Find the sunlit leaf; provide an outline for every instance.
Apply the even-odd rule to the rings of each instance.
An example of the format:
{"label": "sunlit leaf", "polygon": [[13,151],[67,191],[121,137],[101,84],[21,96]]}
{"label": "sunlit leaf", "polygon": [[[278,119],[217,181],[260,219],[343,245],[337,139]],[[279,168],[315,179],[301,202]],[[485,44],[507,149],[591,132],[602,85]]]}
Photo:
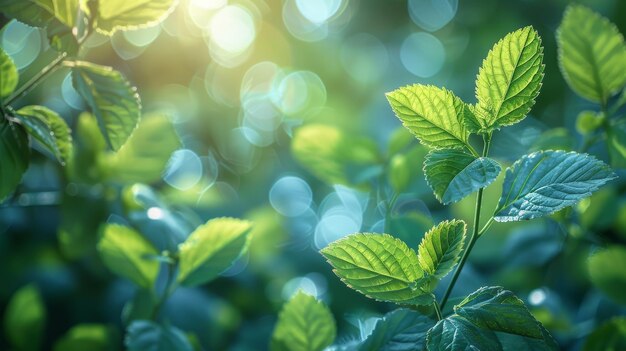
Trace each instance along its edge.
{"label": "sunlit leaf", "polygon": [[471,117],[468,124],[474,130],[478,129],[488,131],[517,123],[526,117],[540,91],[544,68],[542,63],[543,55],[543,49],[539,35],[532,27],[529,26],[508,34],[493,47],[481,66],[476,82],[476,95],[478,102],[473,114],[467,115]]}
{"label": "sunlit leaf", "polygon": [[335,321],[329,309],[322,303],[311,296],[300,291],[288,301],[283,307],[278,317],[278,321],[271,338],[270,347],[270,351],[321,351],[328,346],[333,343],[336,336],[336,330]]}
{"label": "sunlit leaf", "polygon": [[400,240],[386,234],[361,233],[350,235],[334,242],[320,251],[333,267],[335,272],[346,285],[373,299],[404,304],[431,304],[433,296],[422,289],[420,280],[423,276],[416,253]]}
{"label": "sunlit leaf", "polygon": [[17,86],[19,78],[18,70],[13,61],[11,57],[1,48],[0,49],[0,101],[7,97],[14,91]]}
{"label": "sunlit leaf", "polygon": [[626,350],[626,317],[615,317],[595,329],[587,338],[583,347],[582,351],[604,351],[611,350],[615,351],[620,350]]}
{"label": "sunlit leaf", "polygon": [[461,100],[448,90],[428,85],[413,85],[400,88],[392,92],[385,94],[394,112],[406,128],[418,138],[424,145],[434,148],[466,148],[468,144],[469,131],[465,126],[463,121],[465,117],[467,107]]}
{"label": "sunlit leaf", "polygon": [[79,61],[74,63],[72,75],[74,87],[86,101],[93,113],[97,117],[101,131],[113,150],[119,150],[129,137],[136,127],[140,118],[140,101],[135,88],[131,86],[121,73],[112,69],[112,68]]}
{"label": "sunlit leaf", "polygon": [[418,260],[423,271],[439,279],[447,275],[457,263],[460,258],[465,240],[466,228],[465,222],[461,220],[455,220],[451,221],[444,221],[440,223],[427,232],[419,246],[418,253]]}
{"label": "sunlit leaf", "polygon": [[616,176],[607,165],[591,156],[574,152],[554,151],[544,151],[530,154],[524,156],[507,169],[504,181],[502,194],[493,219],[501,222],[526,220],[548,215],[566,207],[574,205],[580,200],[588,196]]}
{"label": "sunlit leaf", "polygon": [[35,139],[37,140],[63,164],[65,164],[72,154],[72,142],[71,131],[64,119],[55,112],[43,106],[34,105],[23,107],[16,112],[16,116],[22,123],[27,132]]}
{"label": "sunlit leaf", "polygon": [[626,84],[626,46],[622,35],[614,24],[586,7],[578,5],[570,5],[566,11],[563,19],[557,31],[558,52],[560,67],[566,81],[573,90],[582,97],[595,102],[603,103]]}
{"label": "sunlit leaf", "polygon": [[0,115],[0,202],[6,198],[16,188],[28,166],[30,154],[30,149],[28,143],[28,137],[23,127],[6,119],[4,116]]}
{"label": "sunlit leaf", "polygon": [[160,179],[170,157],[173,152],[181,146],[173,125],[164,115],[149,115],[143,116],[136,129],[125,144],[117,152],[108,154],[105,161],[108,178],[112,180],[129,183],[138,182],[151,183]]}
{"label": "sunlit leaf", "polygon": [[94,27],[100,32],[107,35],[111,35],[118,30],[128,30],[146,27],[154,25],[165,19],[174,8],[177,3],[177,0],[114,0],[98,1],[97,13],[90,13],[90,9],[86,2],[89,0],[81,0],[81,5],[84,11],[89,14],[94,20]]}
{"label": "sunlit leaf", "polygon": [[626,296],[623,291],[626,291],[626,272],[622,269],[626,263],[626,249],[620,246],[610,246],[609,248],[601,250],[589,257],[588,266],[589,273],[592,283],[614,301],[621,304],[626,305]]}
{"label": "sunlit leaf", "polygon": [[5,334],[13,347],[17,350],[24,350],[31,351],[38,350],[42,341],[46,320],[46,310],[39,291],[34,285],[28,285],[19,289],[11,298],[7,305],[4,317],[4,326]]}
{"label": "sunlit leaf", "polygon": [[495,333],[487,329],[479,328],[464,318],[457,315],[453,315],[438,322],[427,334],[427,347],[429,351],[445,351],[449,350],[462,351],[472,351],[476,350],[485,351],[503,351],[502,347]]}
{"label": "sunlit leaf", "polygon": [[107,224],[104,229],[102,238],[98,244],[98,250],[103,261],[110,270],[119,275],[129,279],[139,286],[144,288],[148,288],[152,287],[157,277],[159,269],[159,265],[158,261],[149,259],[149,255],[155,255],[158,253],[151,244],[137,232],[131,228],[116,224]]}
{"label": "sunlit leaf", "polygon": [[434,326],[435,321],[418,312],[406,309],[396,309],[377,321],[375,328],[372,332],[356,349],[358,351],[403,351],[424,350],[427,331]]}
{"label": "sunlit leaf", "polygon": [[193,349],[185,335],[181,330],[172,326],[164,325],[160,325],[154,322],[145,320],[136,320],[128,327],[124,343],[128,351],[192,351]]}
{"label": "sunlit leaf", "polygon": [[180,262],[178,280],[182,285],[193,286],[203,284],[215,279],[218,275],[231,266],[241,255],[246,249],[249,238],[249,233],[252,226],[250,222],[233,218],[217,218],[210,220],[190,234],[186,241],[179,246]]}
{"label": "sunlit leaf", "polygon": [[86,350],[93,351],[110,351],[115,350],[119,342],[119,336],[117,330],[113,327],[100,324],[80,324],[73,327],[61,338],[55,343],[54,351],[82,351]]}
{"label": "sunlit leaf", "polygon": [[461,150],[449,149],[442,149],[440,150],[432,150],[426,157],[424,164],[424,173],[428,184],[431,188],[437,199],[446,205],[460,200],[477,190],[486,187],[496,179],[500,172],[501,168],[499,164],[492,159],[485,157],[477,158]]}

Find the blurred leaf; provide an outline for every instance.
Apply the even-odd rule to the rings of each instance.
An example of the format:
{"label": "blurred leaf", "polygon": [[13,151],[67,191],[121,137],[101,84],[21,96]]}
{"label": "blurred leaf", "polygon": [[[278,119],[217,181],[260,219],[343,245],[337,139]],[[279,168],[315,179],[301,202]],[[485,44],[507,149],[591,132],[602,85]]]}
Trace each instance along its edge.
{"label": "blurred leaf", "polygon": [[71,27],[69,27],[57,19],[52,19],[46,27],[46,32],[50,46],[59,52],[66,52],[69,56],[74,56],[78,53],[79,47],[78,41],[74,35]]}
{"label": "blurred leaf", "polygon": [[557,31],[557,39],[560,68],[567,83],[577,94],[589,100],[600,103],[605,103],[608,99],[626,84],[626,71],[624,67],[626,60],[626,47],[622,36],[617,27],[605,18],[585,7],[580,5],[570,5],[567,9],[563,19]]}
{"label": "blurred leaf", "polygon": [[295,159],[306,169],[321,180],[331,185],[339,184],[346,185],[360,185],[365,181],[357,179],[358,174],[379,163],[379,156],[376,144],[371,140],[349,135],[334,127],[330,126],[313,124],[301,127],[296,130],[291,146],[292,153]]}
{"label": "blurred leaf", "polygon": [[[62,194],[60,211],[61,215],[61,222],[58,231],[58,238],[60,249],[64,256],[70,259],[77,259],[93,253],[95,253],[98,237],[98,230],[109,215],[107,200],[99,196],[90,196],[83,194],[70,195],[67,190]],[[76,184],[70,186],[76,186]]]}
{"label": "blurred leaf", "polygon": [[524,225],[511,231],[504,246],[501,250],[501,254],[502,260],[507,267],[523,268],[534,267],[541,267],[560,252],[565,234],[561,233],[557,228],[547,226],[543,223],[536,223]]}
{"label": "blurred leaf", "polygon": [[[74,87],[85,100],[98,120],[101,131],[112,148],[116,151],[120,149],[135,129],[140,118],[140,100],[135,88],[131,86],[121,73],[109,67],[97,65],[88,62],[76,61],[73,65],[72,77]],[[110,3],[110,0],[102,3]]]}
{"label": "blurred leaf", "polygon": [[431,294],[422,290],[420,278],[424,275],[415,252],[398,239],[386,234],[359,233],[350,235],[334,242],[320,251],[334,268],[334,272],[348,286],[373,299],[404,304],[431,304],[433,298]]}
{"label": "blurred leaf", "polygon": [[16,112],[16,116],[22,123],[28,133],[37,140],[49,151],[64,165],[68,161],[72,154],[72,142],[71,131],[66,122],[55,112],[43,106],[34,105],[23,107]]}
{"label": "blurred leaf", "polygon": [[547,150],[555,150],[574,151],[574,139],[569,131],[565,128],[554,128],[543,132],[533,143],[529,151],[532,152]]}
{"label": "blurred leaf", "polygon": [[329,309],[322,302],[318,301],[312,296],[308,295],[299,290],[283,307],[278,317],[278,321],[271,338],[270,347],[270,351],[320,351],[332,344],[336,336],[336,330],[335,321]]}
{"label": "blurred leaf", "polygon": [[612,223],[617,216],[619,208],[616,204],[618,201],[619,191],[614,187],[610,186],[606,186],[593,194],[592,196],[581,201],[577,207],[580,225],[584,228],[590,231],[599,231],[609,229]]}
{"label": "blurred leaf", "polygon": [[435,321],[423,315],[418,312],[406,309],[396,309],[377,321],[375,328],[372,333],[355,349],[359,351],[402,351],[425,350],[426,332],[435,325]]}
{"label": "blurred leaf", "polygon": [[35,285],[28,285],[17,290],[8,303],[4,317],[4,325],[6,336],[15,349],[27,351],[31,351],[38,350],[42,341],[46,320],[46,310],[39,291]]}
{"label": "blurred leaf", "polygon": [[469,131],[465,127],[463,122],[465,115],[466,105],[450,91],[433,86],[417,84],[400,88],[385,95],[396,115],[407,129],[417,137],[423,144],[432,148],[468,148]]}
{"label": "blurred leaf", "polygon": [[13,192],[21,180],[22,176],[28,167],[30,152],[28,136],[22,126],[12,122],[0,115],[0,145],[0,182],[0,202],[2,202],[9,194]]}
{"label": "blurred leaf", "polygon": [[620,125],[612,126],[607,133],[608,138],[607,143],[609,153],[610,157],[610,162],[613,167],[618,168],[626,168],[626,126]]}
{"label": "blurred leaf", "polygon": [[98,244],[98,250],[102,259],[107,267],[116,274],[125,277],[129,279],[142,288],[151,288],[155,282],[159,271],[159,261],[147,259],[151,255],[157,255],[158,253],[150,243],[137,232],[131,228],[116,224],[107,224],[103,231],[103,235]]}
{"label": "blurred leaf", "polygon": [[179,140],[172,123],[164,115],[147,115],[141,119],[136,129],[130,136],[125,144],[115,153],[108,154],[104,162],[109,180],[130,183],[138,182],[145,183],[152,183],[159,180],[172,153],[181,146]]}
{"label": "blurred leaf", "polygon": [[118,330],[113,327],[100,324],[80,324],[73,327],[60,339],[55,344],[54,351],[113,351],[117,350],[117,344],[119,340]]}
{"label": "blurred leaf", "polygon": [[125,304],[122,311],[122,321],[126,326],[137,320],[147,320],[151,318],[153,314],[155,306],[157,303],[156,297],[154,291],[150,289],[141,289],[137,289],[132,299]]}
{"label": "blurred leaf", "polygon": [[0,101],[7,97],[14,91],[17,86],[19,79],[19,74],[17,68],[14,63],[11,57],[0,47],[0,77],[3,77],[0,81]]}
{"label": "blurred leaf", "polygon": [[615,317],[597,328],[588,336],[583,347],[583,351],[613,351],[626,350],[626,317]]}
{"label": "blurred leaf", "polygon": [[482,329],[477,327],[465,319],[457,315],[453,315],[438,322],[427,334],[427,346],[429,351],[461,350],[502,351],[502,346],[499,341],[494,332],[487,329]]}
{"label": "blurred leaf", "polygon": [[123,0],[107,0],[98,2],[97,13],[90,13],[90,9],[87,4],[88,0],[80,0],[82,9],[92,17],[94,21],[94,26],[99,32],[111,36],[116,30],[129,30],[152,26],[157,24],[166,18],[178,2],[175,0],[133,0],[129,1]]}
{"label": "blurred leaf", "polygon": [[223,217],[212,219],[196,229],[179,247],[180,260],[178,280],[182,285],[193,286],[203,284],[215,279],[218,275],[228,268],[245,252],[249,239],[249,234],[253,223],[244,220]]}
{"label": "blurred leaf", "polygon": [[90,113],[82,113],[78,119],[74,142],[74,156],[70,161],[67,168],[68,178],[73,181],[83,182],[93,184],[101,182],[104,177],[102,166],[106,145],[105,140],[100,132],[96,121]]}
{"label": "blurred leaf", "polygon": [[193,349],[185,335],[182,331],[172,326],[160,325],[151,321],[143,320],[134,321],[128,328],[124,343],[128,351],[192,351]]}
{"label": "blurred leaf", "polygon": [[395,193],[399,194],[405,191],[409,185],[411,180],[411,171],[407,156],[402,154],[395,154],[391,159],[389,165],[389,181]]}
{"label": "blurred leaf", "polygon": [[246,219],[250,220],[255,225],[250,232],[250,264],[249,268],[264,273],[268,273],[266,267],[263,263],[272,264],[278,255],[281,248],[288,240],[288,234],[284,226],[284,218],[270,206],[266,206],[257,208],[246,214]]}
{"label": "blurred leaf", "polygon": [[474,192],[491,184],[497,177],[502,169],[496,161],[486,157],[477,158],[472,155],[460,150],[448,149],[442,149],[440,150],[432,150],[426,157],[424,163],[424,173],[428,184],[431,188],[436,198],[445,205],[459,201]]}
{"label": "blurred leaf", "polygon": [[554,151],[545,151],[525,155],[508,168],[505,177],[502,194],[494,216],[495,220],[501,222],[527,220],[547,215],[574,204],[586,197],[616,176],[607,165],[589,155],[572,152]]}
{"label": "blurred leaf", "polygon": [[592,255],[588,261],[588,270],[592,283],[612,300],[618,304],[626,305],[626,296],[623,291],[626,291],[626,271],[622,268],[626,266],[626,248],[619,246],[611,246]]}
{"label": "blurred leaf", "polygon": [[493,47],[484,61],[479,71],[476,82],[476,95],[478,102],[475,113],[467,116],[474,117],[469,120],[472,130],[488,131],[517,123],[524,119],[534,104],[540,90],[544,72],[543,57],[543,49],[539,35],[533,27],[529,26],[508,34]]}
{"label": "blurred leaf", "polygon": [[457,220],[451,221],[444,221],[440,223],[427,232],[419,246],[418,253],[418,259],[421,267],[424,272],[441,279],[449,273],[457,263],[462,253],[465,239],[466,229],[465,221]]}
{"label": "blurred leaf", "polygon": [[411,144],[411,142],[415,140],[411,132],[407,128],[401,127],[395,130],[392,134],[389,140],[388,145],[388,156],[392,156],[400,152]]}
{"label": "blurred leaf", "polygon": [[601,113],[597,113],[593,111],[583,111],[578,114],[576,121],[576,128],[579,133],[584,135],[585,134],[592,133],[602,125],[604,121],[604,115]]}

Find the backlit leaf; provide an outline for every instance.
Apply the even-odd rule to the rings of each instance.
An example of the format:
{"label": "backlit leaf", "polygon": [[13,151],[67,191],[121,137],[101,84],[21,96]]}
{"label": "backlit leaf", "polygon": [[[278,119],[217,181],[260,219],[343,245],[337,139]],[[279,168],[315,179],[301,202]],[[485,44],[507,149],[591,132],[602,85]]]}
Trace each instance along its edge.
{"label": "backlit leaf", "polygon": [[94,25],[97,30],[102,33],[111,36],[116,30],[128,30],[141,28],[150,26],[158,23],[165,19],[174,8],[177,3],[177,0],[113,0],[99,1],[96,14],[91,13],[86,0],[81,0],[81,5],[84,11],[90,14],[94,19]]}
{"label": "backlit leaf", "polygon": [[620,246],[611,246],[608,248],[597,252],[590,257],[588,263],[588,268],[590,277],[593,284],[608,296],[612,300],[621,304],[626,305],[626,296],[623,291],[626,291],[626,272],[622,269],[626,263],[626,249]]}
{"label": "backlit leaf", "polygon": [[0,202],[6,198],[16,188],[28,166],[30,154],[30,149],[28,143],[28,137],[24,129],[21,125],[12,122],[0,115],[0,166]]}
{"label": "backlit leaf", "polygon": [[421,350],[425,349],[426,334],[429,329],[434,326],[435,321],[418,312],[406,309],[396,309],[377,321],[373,331],[356,349],[359,351],[408,351]]}
{"label": "backlit leaf", "polygon": [[13,347],[17,350],[38,350],[42,341],[46,320],[46,310],[39,291],[35,285],[28,285],[17,290],[8,303],[4,317],[4,324],[5,334]]}
{"label": "backlit leaf", "polygon": [[18,83],[19,77],[18,71],[11,57],[1,48],[0,49],[0,101],[9,96],[15,89]]}
{"label": "backlit leaf", "polygon": [[71,131],[64,119],[55,112],[43,106],[34,105],[23,107],[16,112],[16,116],[22,123],[27,132],[35,139],[37,140],[63,164],[65,164],[72,154],[72,142]]}
{"label": "backlit leaf", "polygon": [[145,320],[136,320],[128,327],[124,343],[128,351],[191,351],[194,350],[184,333],[179,329],[172,326],[160,325],[154,322]]}
{"label": "backlit leaf", "polygon": [[466,229],[466,223],[460,220],[455,220],[451,221],[444,221],[440,223],[427,232],[419,246],[418,253],[418,257],[420,265],[423,271],[439,279],[447,275],[457,263],[460,258],[462,252],[465,239]]}

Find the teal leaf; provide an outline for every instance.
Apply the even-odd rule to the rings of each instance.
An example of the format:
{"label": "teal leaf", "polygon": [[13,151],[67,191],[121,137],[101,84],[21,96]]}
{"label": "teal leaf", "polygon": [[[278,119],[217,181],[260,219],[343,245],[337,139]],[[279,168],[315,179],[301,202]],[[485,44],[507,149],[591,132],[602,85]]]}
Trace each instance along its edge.
{"label": "teal leaf", "polygon": [[22,126],[12,122],[0,114],[0,166],[0,202],[2,202],[9,194],[13,192],[21,180],[22,176],[28,167],[30,152],[28,136]]}
{"label": "teal leaf", "polygon": [[299,291],[283,307],[278,317],[278,321],[273,332],[270,344],[270,351],[321,351],[335,341],[336,333],[335,321],[330,310],[322,303],[311,296]]}
{"label": "teal leaf", "polygon": [[1,48],[0,49],[0,101],[7,97],[14,91],[17,86],[19,80],[19,76],[17,68],[14,63],[11,57]]}
{"label": "teal leaf", "polygon": [[479,125],[481,130],[486,132],[517,123],[524,119],[534,104],[542,83],[544,67],[542,63],[543,55],[543,49],[539,35],[533,27],[529,26],[508,34],[493,47],[484,61],[479,71],[476,82],[476,95],[478,102],[475,109],[474,114],[469,115],[471,121],[470,125]]}
{"label": "teal leaf", "polygon": [[427,347],[429,351],[446,351],[450,350],[459,351],[503,351],[502,347],[495,333],[491,330],[479,328],[464,318],[457,315],[453,315],[438,322],[433,328],[428,331],[427,338]]}
{"label": "teal leaf", "polygon": [[571,5],[566,10],[562,21],[557,31],[558,56],[561,70],[569,86],[579,95],[591,101],[605,104],[609,97],[618,92],[626,83],[626,46],[622,35],[616,26],[605,18],[585,7],[580,5]]}
{"label": "teal leaf", "polygon": [[445,277],[453,268],[458,262],[462,253],[465,239],[466,229],[466,225],[464,221],[460,220],[454,220],[450,221],[443,221],[426,233],[419,246],[418,253],[418,259],[421,267],[424,272],[439,279]]}
{"label": "teal leaf", "polygon": [[22,124],[26,130],[32,137],[38,141],[64,165],[68,161],[72,154],[72,142],[71,131],[64,119],[60,117],[57,113],[43,106],[34,105],[23,107],[16,112],[16,117]]}
{"label": "teal leaf", "polygon": [[112,149],[117,151],[124,144],[136,127],[140,118],[140,100],[135,88],[131,86],[121,73],[112,69],[112,68],[79,61],[74,63],[72,75],[74,87],[86,101],[99,123],[100,129]]}
{"label": "teal leaf", "polygon": [[185,334],[180,330],[172,326],[164,325],[160,325],[154,322],[145,320],[136,320],[128,327],[124,343],[128,351],[194,351]]}
{"label": "teal leaf", "polygon": [[600,187],[616,177],[612,170],[605,164],[591,156],[574,152],[554,151],[541,151],[524,156],[507,169],[504,181],[502,194],[494,216],[495,220],[501,222],[527,220],[548,215],[564,208],[575,204],[580,200],[589,196]]}
{"label": "teal leaf", "polygon": [[626,305],[626,296],[623,291],[626,291],[626,272],[622,269],[626,263],[626,248],[620,246],[614,245],[593,254],[588,261],[588,267],[589,275],[593,284],[604,293],[612,300],[619,304]]}
{"label": "teal leaf", "polygon": [[372,332],[356,349],[359,351],[402,351],[425,350],[426,334],[429,329],[434,326],[435,321],[423,315],[418,312],[406,309],[396,309],[378,320]]}
{"label": "teal leaf", "polygon": [[419,139],[422,144],[432,148],[468,148],[469,131],[465,126],[464,122],[466,105],[461,100],[448,90],[433,86],[417,84],[400,88],[386,94],[387,99],[397,117],[407,129]]}
{"label": "teal leaf", "polygon": [[404,304],[432,304],[433,295],[421,289],[423,283],[420,279],[424,274],[420,266],[416,253],[400,240],[386,234],[360,233],[350,235],[334,242],[321,250],[322,254],[334,268],[335,274],[348,286],[373,299]]}
{"label": "teal leaf", "polygon": [[18,350],[38,350],[41,344],[45,327],[46,319],[46,309],[40,293],[36,286],[32,285],[27,285],[16,291],[9,301],[4,316],[4,324],[5,334],[13,347]]}
{"label": "teal leaf", "polygon": [[227,269],[245,252],[250,238],[249,234],[253,223],[243,220],[225,217],[212,219],[196,229],[179,247],[179,254],[180,258],[178,280],[182,285],[194,286],[206,283],[214,279],[221,273]]}
{"label": "teal leaf", "polygon": [[436,198],[445,205],[459,201],[474,192],[491,184],[497,177],[501,171],[501,167],[495,160],[485,157],[478,158],[461,150],[449,149],[444,149],[440,150],[432,150],[426,157],[424,161],[424,173],[428,184],[431,188]]}
{"label": "teal leaf", "polygon": [[135,0],[131,1],[119,0],[114,0],[98,1],[97,13],[91,13],[86,0],[81,0],[81,5],[84,11],[92,17],[94,22],[94,26],[99,32],[110,36],[118,30],[122,31],[136,29],[155,25],[164,20],[173,10],[178,1],[174,0]]}

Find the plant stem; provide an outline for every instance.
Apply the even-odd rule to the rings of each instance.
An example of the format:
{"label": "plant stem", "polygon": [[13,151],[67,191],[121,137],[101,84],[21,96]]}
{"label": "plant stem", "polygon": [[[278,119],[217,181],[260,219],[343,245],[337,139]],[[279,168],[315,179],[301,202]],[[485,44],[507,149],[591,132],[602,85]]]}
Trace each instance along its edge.
{"label": "plant stem", "polygon": [[167,265],[168,269],[167,279],[163,294],[159,298],[152,311],[151,320],[156,321],[159,313],[162,307],[166,301],[172,294],[176,288],[175,279],[175,271],[176,263],[171,263]]}
{"label": "plant stem", "polygon": [[436,300],[437,299],[433,299],[433,304],[437,318],[437,320],[442,320],[443,318],[441,310],[439,305]]}
{"label": "plant stem", "polygon": [[58,56],[49,64],[27,82],[22,85],[19,89],[6,100],[5,105],[9,105],[25,95],[34,88],[46,77],[57,69],[67,56],[67,53],[63,53]]}
{"label": "plant stem", "polygon": [[[440,308],[443,310],[447,302],[459,276],[467,260],[472,249],[480,235],[482,235],[491,224],[492,218],[487,222],[482,231],[480,228],[480,217],[483,194],[483,188],[478,190],[476,201],[472,234],[468,245],[464,252],[462,257],[457,267],[440,303]],[[488,155],[489,149],[491,142],[491,134],[484,135],[484,144],[482,156],[485,157]]]}

